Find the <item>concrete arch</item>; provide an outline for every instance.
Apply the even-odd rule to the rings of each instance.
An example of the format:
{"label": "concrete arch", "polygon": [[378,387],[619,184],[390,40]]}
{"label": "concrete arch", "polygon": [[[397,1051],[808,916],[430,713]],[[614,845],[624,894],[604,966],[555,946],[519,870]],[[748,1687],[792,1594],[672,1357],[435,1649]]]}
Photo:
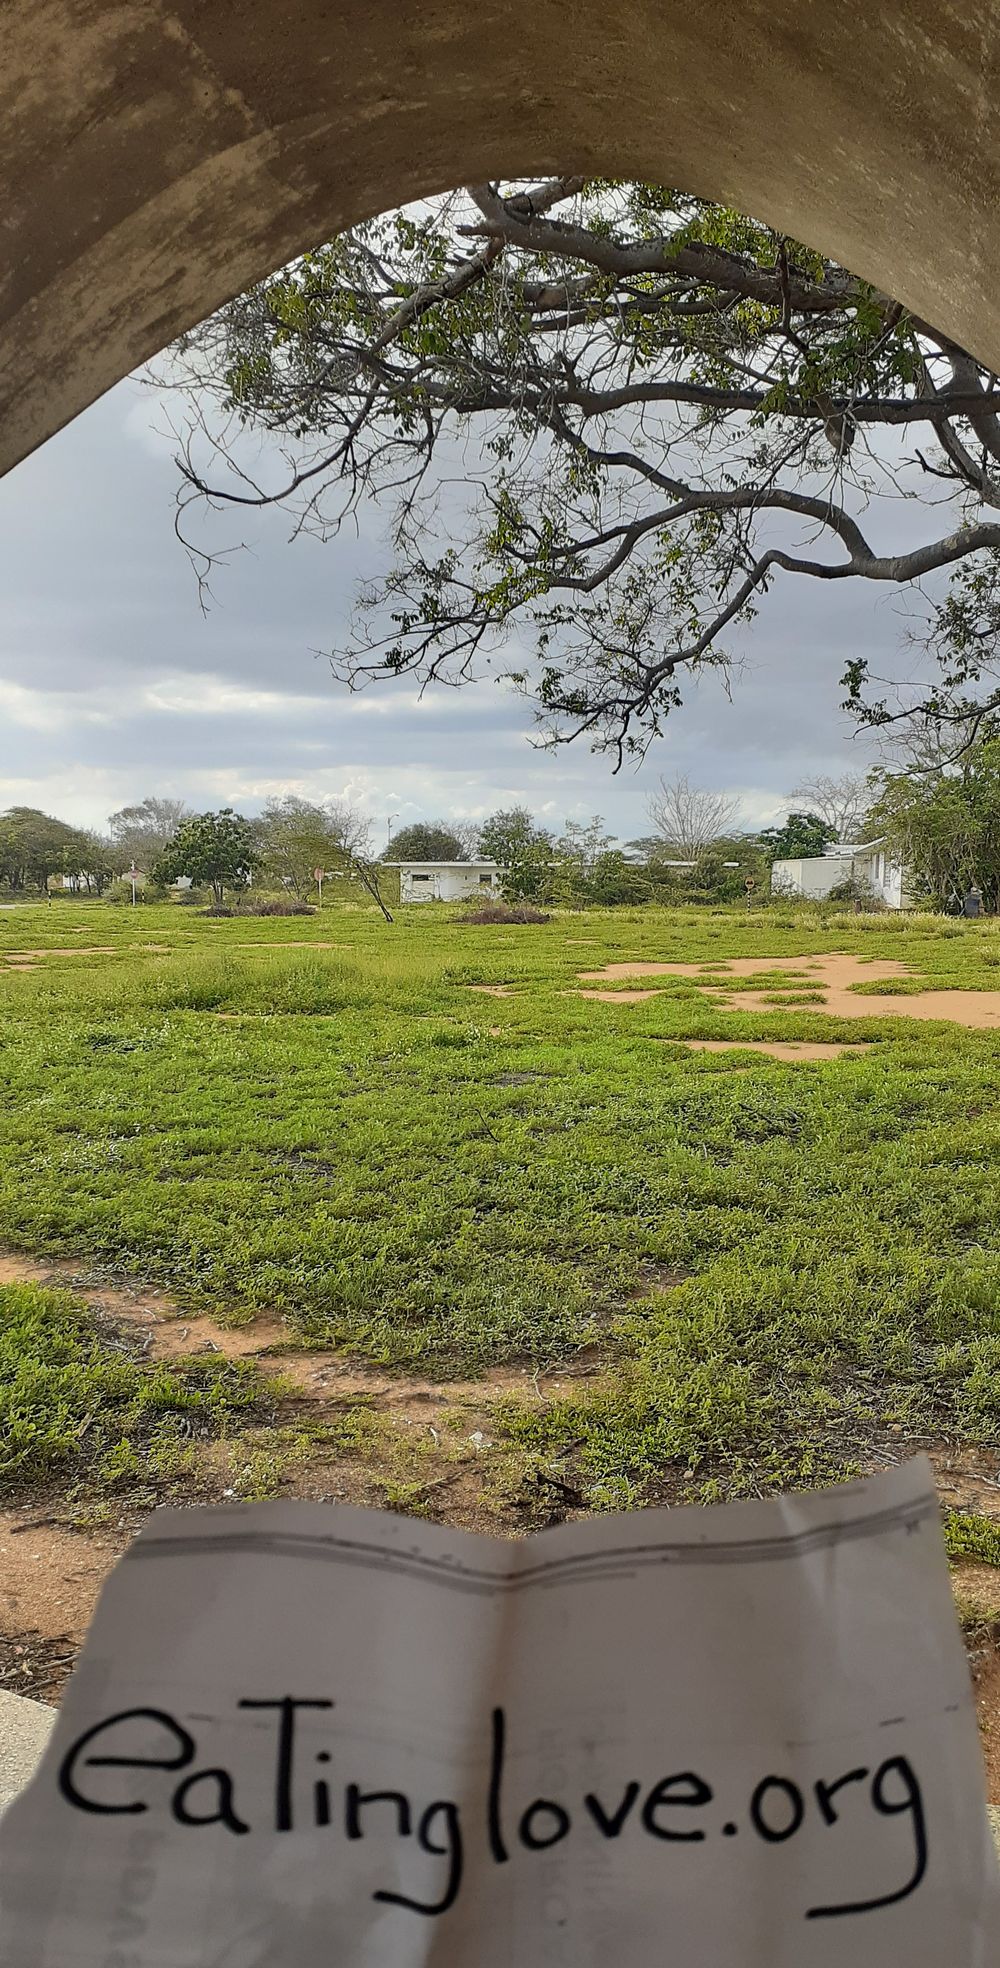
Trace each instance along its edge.
{"label": "concrete arch", "polygon": [[568,170],[648,177],[732,202],[823,249],[935,322],[989,364],[1000,369],[1000,0],[762,0],[496,0],[487,8],[462,0],[8,0],[0,27],[0,174],[5,189],[0,287],[0,470],[6,470],[142,360],[241,288],[341,226],[412,197],[483,176]]}

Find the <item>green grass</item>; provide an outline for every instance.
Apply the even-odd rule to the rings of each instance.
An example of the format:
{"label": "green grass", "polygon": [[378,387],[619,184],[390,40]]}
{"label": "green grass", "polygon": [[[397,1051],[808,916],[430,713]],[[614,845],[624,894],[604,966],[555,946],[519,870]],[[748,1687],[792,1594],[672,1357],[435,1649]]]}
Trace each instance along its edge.
{"label": "green grass", "polygon": [[74,1488],[145,1485],[157,1488],[167,1479],[190,1474],[190,1443],[224,1433],[230,1425],[265,1414],[273,1400],[254,1365],[211,1357],[151,1367],[129,1353],[126,1342],[110,1327],[99,1331],[85,1308],[65,1292],[27,1284],[0,1286],[0,1478],[7,1490],[57,1477]]}
{"label": "green grass", "polygon": [[993,1567],[1000,1567],[1000,1526],[994,1521],[976,1513],[952,1512],[947,1513],[945,1520],[945,1541],[950,1556],[954,1559],[962,1559]]}
{"label": "green grass", "polygon": [[[805,910],[568,912],[541,926],[460,926],[442,909],[404,909],[390,929],[372,911],[332,907],[313,919],[208,920],[174,907],[121,911],[67,902],[0,916],[0,960],[6,950],[112,945],[111,957],[50,957],[29,973],[0,972],[0,1245],[73,1258],[169,1286],[186,1304],[245,1319],[261,1308],[284,1316],[292,1335],[445,1376],[517,1361],[540,1367],[590,1348],[607,1373],[562,1403],[503,1410],[504,1440],[528,1457],[571,1460],[592,1503],[634,1501],[661,1494],[719,1495],[828,1479],[860,1467],[874,1442],[935,1435],[1000,1443],[1000,1119],[994,1097],[1000,1042],[993,1033],[885,1017],[830,1018],[775,960],[840,952],[905,961],[928,988],[997,989],[1000,927]],[[642,1004],[605,1004],[576,995],[577,972],[632,958],[713,964],[738,955],[760,965],[750,985],[784,995],[752,1012],[728,1012],[712,994],[720,976],[648,979],[655,993]],[[686,1052],[678,1039],[870,1040],[868,1052],[810,1064]],[[690,1274],[678,1288],[642,1294],[651,1262]],[[84,1404],[52,1427],[68,1462]],[[503,982],[514,995],[494,998],[464,987]],[[63,1400],[39,1380],[38,1410]],[[112,1357],[108,1374],[140,1371]]]}

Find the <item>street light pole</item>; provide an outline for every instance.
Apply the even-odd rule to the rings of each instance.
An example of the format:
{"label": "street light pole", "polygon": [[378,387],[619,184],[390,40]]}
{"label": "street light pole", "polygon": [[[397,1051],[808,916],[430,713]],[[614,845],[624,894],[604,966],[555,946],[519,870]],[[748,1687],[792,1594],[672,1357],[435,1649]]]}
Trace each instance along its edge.
{"label": "street light pole", "polygon": [[387,848],[391,843],[392,829],[394,821],[398,816],[398,814],[390,814],[387,819]]}

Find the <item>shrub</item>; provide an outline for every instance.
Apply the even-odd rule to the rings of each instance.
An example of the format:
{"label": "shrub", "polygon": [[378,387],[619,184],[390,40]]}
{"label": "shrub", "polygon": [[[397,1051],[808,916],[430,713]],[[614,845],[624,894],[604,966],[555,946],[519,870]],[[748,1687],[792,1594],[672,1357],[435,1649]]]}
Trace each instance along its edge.
{"label": "shrub", "polygon": [[541,924],[551,920],[550,915],[526,903],[510,904],[498,902],[485,904],[456,919],[462,925],[510,924]]}
{"label": "shrub", "polygon": [[[114,906],[132,905],[132,886],[128,880],[121,878],[110,884],[103,899]],[[136,893],[136,904],[158,904],[169,900],[168,891],[159,884],[148,882],[143,886],[137,884]]]}
{"label": "shrub", "polygon": [[836,903],[848,903],[865,912],[882,912],[886,906],[866,880],[851,875],[832,887],[826,899]]}

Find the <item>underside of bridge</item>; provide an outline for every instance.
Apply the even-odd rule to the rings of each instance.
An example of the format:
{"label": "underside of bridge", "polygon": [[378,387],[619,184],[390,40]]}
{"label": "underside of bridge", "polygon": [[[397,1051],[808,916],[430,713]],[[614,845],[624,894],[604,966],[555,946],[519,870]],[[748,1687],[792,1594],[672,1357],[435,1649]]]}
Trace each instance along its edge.
{"label": "underside of bridge", "polygon": [[825,252],[935,323],[990,366],[1000,368],[1000,5],[988,0],[835,0],[496,0],[487,8],[462,0],[8,0],[0,21],[0,167],[4,189],[0,317],[0,470],[9,468],[135,366],[234,293],[344,225],[419,195],[492,176],[567,171],[657,180],[734,204]]}

